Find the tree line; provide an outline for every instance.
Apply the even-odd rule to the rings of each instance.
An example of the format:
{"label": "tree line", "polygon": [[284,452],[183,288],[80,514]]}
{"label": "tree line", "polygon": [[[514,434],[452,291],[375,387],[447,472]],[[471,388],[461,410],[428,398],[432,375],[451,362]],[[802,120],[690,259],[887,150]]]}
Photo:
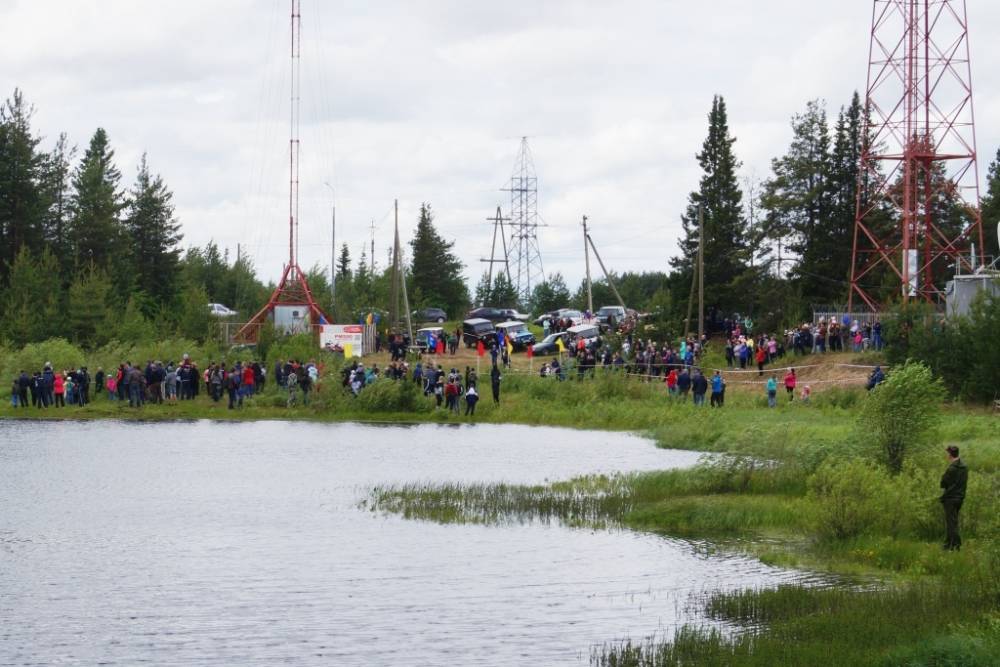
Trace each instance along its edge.
{"label": "tree line", "polygon": [[[170,189],[143,154],[130,183],[124,184],[107,131],[97,127],[82,153],[61,133],[48,148],[32,126],[33,109],[18,89],[0,107],[0,337],[17,345],[59,335],[84,345],[177,334],[202,340],[212,332],[206,303],[222,302],[248,317],[263,305],[274,285],[261,282],[249,257],[232,257],[215,243],[184,249]],[[723,96],[714,96],[707,118],[707,135],[696,157],[702,173],[682,212],[678,254],[659,271],[611,273],[627,305],[648,313],[664,332],[678,333],[689,302],[699,234],[699,209],[705,218],[705,304],[714,317],[742,313],[772,328],[809,317],[812,304],[845,302],[848,294],[853,230],[865,120],[863,103],[856,92],[831,123],[823,101],[813,100],[791,118],[792,139],[785,153],[772,159],[771,172],[761,183],[744,177]],[[431,204],[424,203],[402,261],[412,307],[437,306],[459,319],[470,305],[516,307],[538,313],[564,306],[585,307],[586,284],[571,289],[561,274],[552,274],[535,286],[529,303],[518,303],[516,291],[503,270],[482,276],[471,291],[464,277],[465,264],[435,225]],[[387,311],[392,290],[391,249],[384,262],[361,251],[356,260],[345,243],[336,262],[336,298],[326,269],[316,264],[306,273],[321,306],[337,321],[355,321],[369,311]],[[981,209],[987,226],[988,254],[1000,254],[988,224],[1000,218],[1000,150],[990,167]],[[957,200],[935,201],[943,226],[958,230],[970,220]],[[889,299],[900,290],[893,273],[871,273],[868,286]],[[615,302],[606,279],[593,281],[595,305]],[[877,207],[876,227],[896,224],[891,210]],[[865,201],[867,184],[862,179],[860,197]]]}

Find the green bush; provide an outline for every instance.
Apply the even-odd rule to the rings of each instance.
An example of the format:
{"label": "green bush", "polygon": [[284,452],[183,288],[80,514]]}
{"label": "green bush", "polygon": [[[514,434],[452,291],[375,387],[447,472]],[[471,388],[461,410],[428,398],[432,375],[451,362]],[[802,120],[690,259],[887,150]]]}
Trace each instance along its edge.
{"label": "green bush", "polygon": [[881,502],[886,493],[888,480],[885,472],[865,461],[855,459],[843,461],[827,461],[808,480],[808,496],[812,503],[812,524],[817,535],[824,539],[842,540],[856,537],[871,530],[879,523]]}
{"label": "green bush", "polygon": [[417,386],[412,382],[395,381],[387,378],[383,378],[365,387],[357,397],[358,408],[362,411],[371,412],[413,412],[426,409],[428,405],[422,400],[422,395]]}
{"label": "green bush", "polygon": [[50,362],[53,368],[58,371],[87,365],[87,356],[81,348],[62,338],[54,338],[38,343],[28,344],[19,350],[8,352],[2,360],[2,368],[3,376],[8,380],[12,379],[14,375],[25,369],[29,374],[42,370],[45,363]]}
{"label": "green bush", "polygon": [[905,458],[930,442],[930,437],[939,420],[943,389],[939,380],[935,379],[927,366],[918,362],[908,362],[890,373],[885,381],[871,391],[863,407],[859,422],[863,432],[862,439],[875,450],[876,457],[895,473],[901,472]]}

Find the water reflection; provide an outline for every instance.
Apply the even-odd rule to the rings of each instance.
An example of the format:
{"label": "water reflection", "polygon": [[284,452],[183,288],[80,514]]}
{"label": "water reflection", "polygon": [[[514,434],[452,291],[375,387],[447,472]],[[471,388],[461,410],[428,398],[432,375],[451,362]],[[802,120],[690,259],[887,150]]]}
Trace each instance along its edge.
{"label": "water reflection", "polygon": [[690,617],[688,599],[701,591],[792,581],[800,576],[745,558],[707,554],[685,542],[627,531],[575,530],[553,525],[504,526],[438,525],[357,511],[357,498],[375,485],[425,481],[540,483],[580,475],[692,465],[698,454],[657,449],[647,440],[622,434],[511,426],[442,427],[270,422],[240,423],[202,422],[144,423],[86,422],[37,423],[0,421],[0,664],[83,664],[272,665],[283,661],[307,665],[586,664],[591,644],[626,636],[641,637],[670,630]]}

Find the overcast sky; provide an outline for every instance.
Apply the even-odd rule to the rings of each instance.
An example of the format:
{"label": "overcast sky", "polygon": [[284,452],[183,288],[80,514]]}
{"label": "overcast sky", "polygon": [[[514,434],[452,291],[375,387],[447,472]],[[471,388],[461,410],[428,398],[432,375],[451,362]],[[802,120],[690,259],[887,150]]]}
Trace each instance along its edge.
{"label": "overcast sky", "polygon": [[[399,198],[401,235],[409,240],[421,200],[432,203],[440,233],[453,240],[472,280],[480,275],[493,231],[485,219],[508,201],[500,189],[509,179],[521,136],[528,135],[539,182],[539,212],[548,225],[539,234],[545,272],[561,271],[574,287],[583,275],[580,215],[587,214],[605,262],[615,270],[663,270],[676,250],[680,214],[700,175],[694,157],[704,139],[712,94],[724,94],[744,177],[767,178],[771,158],[784,152],[790,137],[789,118],[813,98],[825,98],[831,116],[865,83],[871,0],[716,0],[440,2],[303,1],[302,95],[301,265],[329,264],[331,193],[325,182],[335,187],[339,244],[346,240],[355,259],[376,221],[376,260],[383,266],[391,239],[393,198]],[[36,107],[35,125],[49,146],[61,130],[83,150],[96,126],[107,128],[126,182],[131,182],[142,151],[173,191],[186,246],[214,241],[234,252],[238,242],[251,254],[263,279],[275,281],[287,256],[287,203],[290,0],[101,0],[0,0],[0,61],[5,95],[18,86]],[[1000,2],[968,0],[981,175],[1000,144],[999,52],[991,43],[1000,28]]]}

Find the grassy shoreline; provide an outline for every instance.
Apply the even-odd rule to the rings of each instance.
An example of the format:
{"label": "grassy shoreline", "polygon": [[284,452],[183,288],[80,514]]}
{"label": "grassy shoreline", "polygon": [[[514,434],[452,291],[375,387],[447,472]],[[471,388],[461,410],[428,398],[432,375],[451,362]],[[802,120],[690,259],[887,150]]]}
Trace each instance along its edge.
{"label": "grassy shoreline", "polygon": [[[433,409],[433,401],[408,386],[382,380],[355,399],[330,384],[311,397],[311,406],[284,407],[285,396],[272,387],[237,411],[202,396],[194,401],[132,409],[101,397],[85,408],[14,409],[6,402],[0,409],[0,419],[267,420],[416,424],[501,423],[578,428],[634,433],[652,437],[658,446],[718,453],[720,457],[695,469],[569,480],[535,487],[484,485],[433,485],[373,490],[366,507],[422,520],[495,522],[544,520],[591,528],[613,526],[710,541],[719,548],[751,554],[770,564],[881,578],[886,588],[843,595],[804,590],[740,592],[741,599],[721,594],[704,601],[723,620],[747,626],[746,632],[726,637],[701,628],[686,628],[670,642],[626,642],[595,649],[591,662],[601,665],[748,664],[815,664],[839,650],[845,661],[824,664],[995,664],[1000,663],[1000,561],[994,543],[1000,506],[1000,420],[985,409],[953,404],[945,411],[935,442],[959,442],[974,477],[963,516],[966,544],[962,553],[943,553],[938,546],[941,528],[934,497],[944,464],[938,446],[918,456],[897,479],[872,473],[864,462],[866,434],[856,425],[865,390],[838,388],[815,393],[811,405],[783,400],[777,409],[767,409],[762,393],[751,388],[733,390],[722,409],[701,408],[669,399],[662,385],[604,375],[578,383],[511,373],[504,378],[500,407],[493,405],[486,386],[474,419]],[[841,497],[817,498],[815,480],[820,475],[866,478],[865,496],[852,505]],[[823,527],[823,504],[846,503],[847,510],[864,515],[863,529],[849,536],[831,537]],[[855,466],[826,471],[831,460],[853,462]],[[938,659],[956,652],[966,657],[951,663]],[[938,617],[935,604],[949,616]]]}

